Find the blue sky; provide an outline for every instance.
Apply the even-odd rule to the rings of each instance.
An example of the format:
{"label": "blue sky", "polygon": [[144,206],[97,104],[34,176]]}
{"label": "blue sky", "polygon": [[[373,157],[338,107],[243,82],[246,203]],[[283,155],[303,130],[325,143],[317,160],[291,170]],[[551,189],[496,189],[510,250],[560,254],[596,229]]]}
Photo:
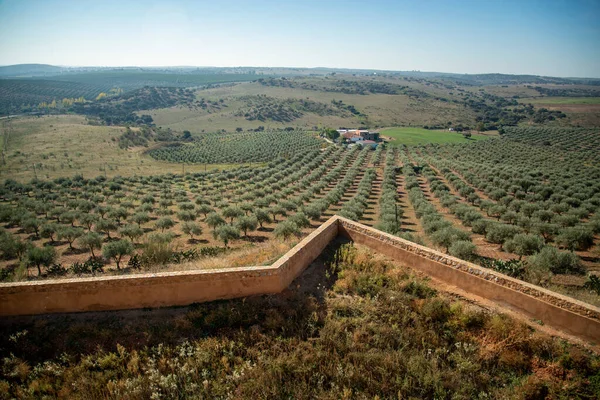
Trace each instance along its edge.
{"label": "blue sky", "polygon": [[170,0],[166,1],[90,0],[0,0],[0,65],[23,63],[42,63],[78,66],[249,66],[332,67],[477,73],[490,72],[560,76],[600,77],[600,0],[453,1],[449,0],[391,1],[333,1],[328,0],[314,1]]}

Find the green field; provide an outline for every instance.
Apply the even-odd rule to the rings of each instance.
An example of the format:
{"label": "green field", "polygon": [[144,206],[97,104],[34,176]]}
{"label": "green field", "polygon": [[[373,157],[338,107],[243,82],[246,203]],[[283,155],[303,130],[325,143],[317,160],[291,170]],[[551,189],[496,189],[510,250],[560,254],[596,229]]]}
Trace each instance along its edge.
{"label": "green field", "polygon": [[462,134],[455,132],[430,130],[419,128],[402,127],[404,128],[393,128],[385,129],[380,132],[382,136],[388,137],[392,139],[389,144],[394,146],[403,145],[417,145],[431,143],[436,143],[440,144],[447,143],[466,143],[484,139],[491,137],[488,135],[473,134],[470,139],[466,139]]}
{"label": "green field", "polygon": [[575,104],[600,104],[600,97],[543,97],[539,98],[529,98],[519,99],[520,103],[543,104],[562,104],[566,105]]}

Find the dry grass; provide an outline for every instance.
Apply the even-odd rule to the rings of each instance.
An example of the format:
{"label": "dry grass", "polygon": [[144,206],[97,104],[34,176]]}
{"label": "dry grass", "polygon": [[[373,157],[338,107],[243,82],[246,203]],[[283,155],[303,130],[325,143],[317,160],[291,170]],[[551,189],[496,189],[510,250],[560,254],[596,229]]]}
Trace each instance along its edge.
{"label": "dry grass", "polygon": [[[257,266],[270,265],[289,250],[292,247],[290,242],[284,242],[277,240],[273,240],[266,242],[236,249],[222,256],[216,257],[203,258],[192,262],[169,265],[167,271],[173,271],[200,270],[204,270],[250,266]],[[164,269],[150,270],[150,272],[164,271]]]}
{"label": "dry grass", "polygon": [[119,148],[117,139],[125,130],[121,127],[87,125],[85,117],[69,115],[23,118],[14,119],[9,123],[2,121],[3,129],[10,128],[10,137],[7,154],[7,164],[0,167],[0,171],[3,177],[26,181],[34,178],[49,179],[80,174],[87,178],[91,178],[101,175],[112,176],[151,175],[173,173],[192,172],[204,171],[204,169],[229,168],[238,166],[229,164],[201,165],[185,165],[158,161],[144,154],[145,148],[139,148],[127,150]]}
{"label": "dry grass", "polygon": [[360,111],[368,115],[368,121],[373,126],[418,126],[440,124],[445,124],[449,121],[470,125],[474,116],[471,111],[451,103],[427,99],[411,99],[405,95],[394,95],[378,94],[362,95],[265,86],[255,83],[243,83],[230,86],[198,91],[196,97],[214,100],[224,99],[228,107],[211,114],[203,110],[191,110],[187,108],[173,108],[143,111],[139,113],[152,115],[157,125],[178,130],[189,130],[196,133],[221,129],[232,131],[236,128],[253,129],[261,125],[267,128],[279,128],[287,126],[295,126],[309,128],[316,126],[358,126],[363,119],[356,117],[321,116],[309,113],[300,118],[289,123],[280,123],[272,121],[250,121],[234,115],[245,103],[240,100],[240,96],[253,95],[264,95],[281,99],[291,98],[312,100],[328,104],[335,99],[354,106]]}

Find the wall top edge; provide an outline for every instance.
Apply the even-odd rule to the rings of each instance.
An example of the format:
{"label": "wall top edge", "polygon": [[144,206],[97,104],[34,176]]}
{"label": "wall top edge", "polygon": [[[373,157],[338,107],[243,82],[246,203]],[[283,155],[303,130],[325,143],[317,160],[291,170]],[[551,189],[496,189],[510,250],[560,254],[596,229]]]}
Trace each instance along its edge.
{"label": "wall top edge", "polygon": [[573,298],[557,293],[536,285],[523,281],[467,261],[462,260],[447,254],[438,251],[434,249],[417,244],[404,239],[356,222],[340,216],[336,216],[340,224],[351,229],[354,228],[369,232],[373,235],[384,236],[391,240],[402,243],[407,246],[430,254],[437,257],[449,260],[455,263],[474,270],[503,279],[517,285],[522,286],[531,290],[535,290],[540,292],[547,296],[553,297],[562,301],[569,302],[590,310],[591,311],[600,314],[600,308]]}

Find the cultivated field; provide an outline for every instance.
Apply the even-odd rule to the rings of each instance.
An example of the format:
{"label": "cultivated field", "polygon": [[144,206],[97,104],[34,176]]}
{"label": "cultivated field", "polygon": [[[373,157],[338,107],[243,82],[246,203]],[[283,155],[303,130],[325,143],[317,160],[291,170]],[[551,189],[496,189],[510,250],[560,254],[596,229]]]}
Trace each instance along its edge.
{"label": "cultivated field", "polygon": [[381,135],[389,139],[389,144],[393,146],[408,145],[417,145],[431,143],[441,144],[448,143],[468,143],[489,138],[490,134],[485,135],[477,134],[473,134],[468,138],[457,132],[429,130],[420,128],[389,128],[380,131]]}
{"label": "cultivated field", "polygon": [[[97,270],[110,272],[124,266],[128,272],[175,264],[223,252],[217,248],[247,249],[276,238],[287,239],[305,235],[334,213],[422,243],[528,281],[548,286],[598,305],[600,300],[587,273],[600,270],[598,239],[600,224],[596,211],[600,205],[597,137],[594,130],[574,129],[513,128],[502,137],[462,144],[378,148],[374,150],[329,146],[299,131],[280,131],[270,163],[262,167],[245,166],[227,170],[165,175],[144,175],[107,179],[78,177],[48,181],[41,179],[25,185],[9,180],[3,186],[3,200],[5,279],[22,279],[28,276],[68,276],[81,274],[79,264],[105,251],[105,259]],[[182,145],[171,148],[177,152],[163,153],[174,161],[203,161],[202,149],[211,148],[211,157],[238,155],[240,163],[269,147],[265,142],[252,152],[244,140],[236,140],[235,135],[269,138],[269,132],[222,135],[228,145]],[[46,261],[34,262],[25,242],[52,253]],[[276,256],[277,250],[267,254],[259,248],[264,260]],[[116,244],[124,247],[114,256]],[[30,269],[18,260],[29,260]],[[551,156],[561,151],[561,160]],[[437,133],[462,137],[456,133]]]}

